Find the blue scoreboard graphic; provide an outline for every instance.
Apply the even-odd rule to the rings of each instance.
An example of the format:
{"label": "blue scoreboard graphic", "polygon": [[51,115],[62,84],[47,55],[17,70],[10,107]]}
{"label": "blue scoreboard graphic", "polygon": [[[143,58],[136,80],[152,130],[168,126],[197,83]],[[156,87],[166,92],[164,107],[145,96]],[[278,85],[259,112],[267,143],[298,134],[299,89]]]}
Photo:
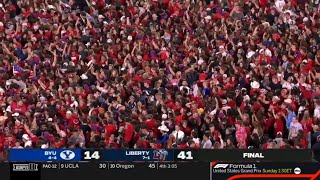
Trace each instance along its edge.
{"label": "blue scoreboard graphic", "polygon": [[79,149],[49,149],[43,150],[45,149],[12,149],[10,150],[9,159],[11,161],[16,161],[14,162],[21,161],[39,161],[37,162],[46,161],[81,161],[82,156],[81,153],[82,151]]}
{"label": "blue scoreboard graphic", "polygon": [[11,149],[9,153],[9,161],[14,162],[24,162],[28,161],[43,162],[63,162],[70,161],[74,162],[79,161],[126,161],[130,162],[139,161],[187,161],[198,161],[202,162],[219,161],[250,161],[254,160],[275,161],[310,161],[312,156],[311,151],[293,150],[295,149],[277,151],[271,150],[259,150],[259,152],[249,151],[229,150],[217,151],[204,150],[176,149],[144,149],[146,150],[128,149],[117,150],[107,149],[104,150],[100,149]]}
{"label": "blue scoreboard graphic", "polygon": [[25,161],[35,161],[39,162],[54,161],[87,161],[91,160],[112,161],[172,161],[174,158],[174,154],[172,150],[157,149],[155,150],[107,150],[103,151],[97,150],[68,149],[67,149],[11,149],[9,156],[9,160],[14,162]]}

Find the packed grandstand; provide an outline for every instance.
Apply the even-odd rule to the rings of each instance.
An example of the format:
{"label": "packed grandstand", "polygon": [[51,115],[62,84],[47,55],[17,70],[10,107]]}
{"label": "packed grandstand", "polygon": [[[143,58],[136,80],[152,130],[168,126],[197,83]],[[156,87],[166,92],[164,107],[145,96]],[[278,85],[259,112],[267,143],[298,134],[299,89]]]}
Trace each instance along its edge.
{"label": "packed grandstand", "polygon": [[1,0],[0,9],[0,104],[2,109],[0,113],[0,152],[13,148],[133,148],[145,148],[248,149],[282,149],[295,148],[320,150],[320,9],[318,0],[140,0]]}

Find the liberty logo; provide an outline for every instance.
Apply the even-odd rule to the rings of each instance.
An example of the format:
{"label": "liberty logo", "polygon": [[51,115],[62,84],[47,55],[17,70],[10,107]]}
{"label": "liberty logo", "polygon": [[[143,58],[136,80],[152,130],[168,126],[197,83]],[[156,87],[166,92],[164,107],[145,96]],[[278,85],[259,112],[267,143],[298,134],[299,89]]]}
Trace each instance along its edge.
{"label": "liberty logo", "polygon": [[65,150],[60,153],[60,157],[64,160],[71,160],[75,158],[75,153],[73,151],[69,150]]}
{"label": "liberty logo", "polygon": [[160,161],[164,161],[165,160],[167,155],[168,155],[168,151],[161,149],[157,150],[154,150],[153,154],[154,153],[153,159],[159,160]]}

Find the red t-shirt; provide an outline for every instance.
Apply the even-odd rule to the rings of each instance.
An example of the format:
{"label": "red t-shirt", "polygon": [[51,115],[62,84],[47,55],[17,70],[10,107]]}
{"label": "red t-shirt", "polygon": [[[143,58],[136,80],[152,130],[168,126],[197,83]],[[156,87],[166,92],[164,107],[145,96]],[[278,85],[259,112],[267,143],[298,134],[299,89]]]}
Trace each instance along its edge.
{"label": "red t-shirt", "polygon": [[106,139],[108,139],[111,135],[112,134],[116,133],[117,129],[115,125],[111,124],[109,124],[105,126],[106,135]]}
{"label": "red t-shirt", "polygon": [[262,8],[266,8],[268,5],[268,0],[259,0],[259,4]]}
{"label": "red t-shirt", "polygon": [[191,134],[192,129],[191,128],[187,126],[186,128],[182,127],[182,131],[186,134],[184,135],[190,136]]}
{"label": "red t-shirt", "polygon": [[184,119],[183,115],[179,115],[175,117],[176,123],[176,124],[180,124]]}
{"label": "red t-shirt", "polygon": [[270,119],[264,119],[265,129],[266,132],[270,130],[274,125],[274,119],[272,118],[268,118]]}
{"label": "red t-shirt", "polygon": [[124,140],[127,142],[130,142],[132,138],[134,131],[134,126],[130,123],[126,123],[125,134]]}
{"label": "red t-shirt", "polygon": [[281,132],[283,135],[284,131],[284,125],[281,119],[275,119],[274,126],[274,134],[278,134],[276,133]]}
{"label": "red t-shirt", "polygon": [[146,129],[150,131],[154,130],[157,126],[157,123],[155,119],[147,119],[145,123],[146,123]]}
{"label": "red t-shirt", "polygon": [[306,121],[302,121],[300,122],[303,127],[304,134],[307,134],[313,130],[312,125],[313,125],[312,120],[308,120]]}
{"label": "red t-shirt", "polygon": [[23,106],[18,106],[17,102],[12,102],[11,105],[12,112],[18,112],[24,114],[27,110],[27,105],[25,104],[21,105]]}

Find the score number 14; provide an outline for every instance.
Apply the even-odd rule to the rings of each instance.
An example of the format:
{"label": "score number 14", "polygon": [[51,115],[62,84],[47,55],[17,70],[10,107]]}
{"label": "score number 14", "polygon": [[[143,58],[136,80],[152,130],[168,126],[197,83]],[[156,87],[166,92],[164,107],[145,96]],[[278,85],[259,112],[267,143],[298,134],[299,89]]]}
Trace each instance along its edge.
{"label": "score number 14", "polygon": [[178,159],[187,160],[193,160],[193,158],[192,151],[180,151],[177,156]]}
{"label": "score number 14", "polygon": [[91,153],[90,151],[85,151],[84,154],[84,159],[87,160],[95,159],[98,160],[100,159],[99,151],[95,151]]}

